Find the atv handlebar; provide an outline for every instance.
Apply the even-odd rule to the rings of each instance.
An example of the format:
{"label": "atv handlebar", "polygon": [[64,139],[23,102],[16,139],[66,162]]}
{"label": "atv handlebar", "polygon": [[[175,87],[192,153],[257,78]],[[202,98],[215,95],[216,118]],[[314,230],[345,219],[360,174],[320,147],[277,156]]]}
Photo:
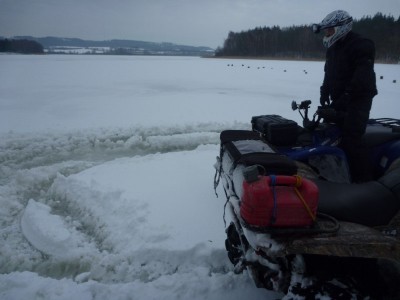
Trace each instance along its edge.
{"label": "atv handlebar", "polygon": [[311,100],[305,100],[303,101],[299,104],[298,105],[294,99],[292,102],[292,108],[294,111],[298,109],[301,110],[306,110],[304,111],[308,112],[308,108],[309,109],[312,102]]}
{"label": "atv handlebar", "polygon": [[[317,115],[317,113],[314,114],[312,120],[309,119],[308,115],[308,111],[311,105],[312,101],[310,100],[305,100],[301,102],[299,104],[295,101],[293,99],[291,106],[292,106],[292,110],[299,110],[299,112],[303,120],[303,127],[311,131],[318,127],[318,125],[321,119],[321,117]],[[304,111],[304,116],[302,112],[302,111]]]}

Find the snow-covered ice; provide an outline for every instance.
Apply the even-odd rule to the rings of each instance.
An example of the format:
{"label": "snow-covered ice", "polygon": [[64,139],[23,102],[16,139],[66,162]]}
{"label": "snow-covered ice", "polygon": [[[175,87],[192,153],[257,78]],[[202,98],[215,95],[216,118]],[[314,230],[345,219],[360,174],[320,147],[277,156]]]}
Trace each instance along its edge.
{"label": "snow-covered ice", "polygon": [[[312,99],[316,108],[323,71],[323,62],[207,59],[189,57],[91,56],[46,55],[42,56],[0,55],[0,299],[280,299],[280,294],[256,288],[247,274],[235,275],[224,248],[223,191],[218,189],[220,197],[216,198],[213,187],[215,157],[219,154],[219,132],[225,129],[249,129],[252,115],[275,113],[300,122],[298,115],[289,108],[292,100]],[[376,64],[379,94],[375,98],[371,117],[400,117],[398,102],[399,88],[400,66]]]}

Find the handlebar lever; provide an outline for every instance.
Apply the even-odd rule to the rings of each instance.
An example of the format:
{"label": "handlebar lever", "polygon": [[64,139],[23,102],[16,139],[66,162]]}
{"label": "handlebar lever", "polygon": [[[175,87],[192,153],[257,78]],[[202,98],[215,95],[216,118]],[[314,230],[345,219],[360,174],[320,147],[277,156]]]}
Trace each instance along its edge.
{"label": "handlebar lever", "polygon": [[[299,110],[300,115],[303,119],[303,127],[307,129],[312,131],[313,130],[317,127],[321,119],[316,112],[313,116],[312,120],[309,119],[308,115],[308,111],[311,105],[312,101],[310,100],[305,100],[298,104],[297,105],[296,101],[292,101],[292,105],[291,105],[293,110]],[[304,116],[302,112],[302,111],[304,111]]]}

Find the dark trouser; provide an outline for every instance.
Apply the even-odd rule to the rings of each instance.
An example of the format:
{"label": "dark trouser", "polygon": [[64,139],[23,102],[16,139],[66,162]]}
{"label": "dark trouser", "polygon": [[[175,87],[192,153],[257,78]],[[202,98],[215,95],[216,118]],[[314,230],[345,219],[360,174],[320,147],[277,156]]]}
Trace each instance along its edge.
{"label": "dark trouser", "polygon": [[372,168],[369,151],[362,141],[362,136],[364,135],[366,128],[372,103],[372,98],[365,97],[361,99],[353,100],[348,103],[348,110],[345,115],[342,126],[342,140],[339,146],[343,149],[347,156],[348,161],[353,182],[363,182],[373,180],[372,172]]}
{"label": "dark trouser", "polygon": [[358,183],[365,182],[373,180],[373,176],[372,167],[370,160],[370,156],[369,149],[364,146],[362,142],[361,138],[349,140],[343,137],[340,147],[344,150],[347,157],[348,162],[350,170],[352,181]]}

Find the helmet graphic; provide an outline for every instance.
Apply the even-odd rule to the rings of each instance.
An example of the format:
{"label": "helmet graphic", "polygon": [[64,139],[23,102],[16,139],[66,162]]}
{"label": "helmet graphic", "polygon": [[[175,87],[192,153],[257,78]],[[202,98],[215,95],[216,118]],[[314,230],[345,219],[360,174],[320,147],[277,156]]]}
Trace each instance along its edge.
{"label": "helmet graphic", "polygon": [[334,32],[329,36],[325,36],[323,39],[323,43],[325,47],[329,48],[337,41],[348,33],[352,28],[353,19],[346,11],[340,10],[336,10],[327,15],[322,21],[321,23],[317,24],[313,24],[312,28],[314,33],[318,33],[322,30],[329,28],[333,28]]}

